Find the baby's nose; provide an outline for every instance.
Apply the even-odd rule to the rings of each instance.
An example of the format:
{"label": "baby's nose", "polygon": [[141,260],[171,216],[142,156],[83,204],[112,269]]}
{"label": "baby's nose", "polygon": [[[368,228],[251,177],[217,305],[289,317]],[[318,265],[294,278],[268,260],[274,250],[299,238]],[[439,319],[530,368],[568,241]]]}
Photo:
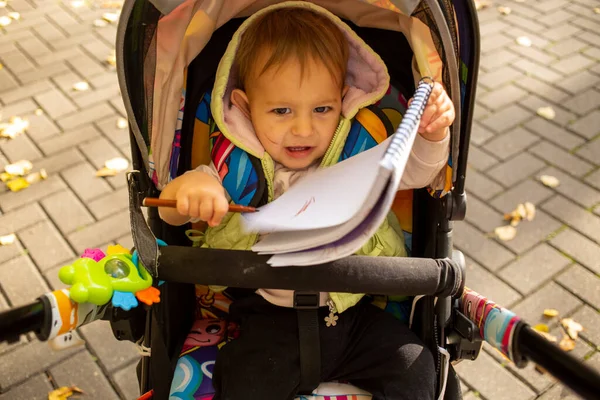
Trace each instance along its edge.
{"label": "baby's nose", "polygon": [[293,131],[294,135],[303,137],[307,137],[312,135],[312,120],[309,118],[297,118],[295,122],[294,128]]}

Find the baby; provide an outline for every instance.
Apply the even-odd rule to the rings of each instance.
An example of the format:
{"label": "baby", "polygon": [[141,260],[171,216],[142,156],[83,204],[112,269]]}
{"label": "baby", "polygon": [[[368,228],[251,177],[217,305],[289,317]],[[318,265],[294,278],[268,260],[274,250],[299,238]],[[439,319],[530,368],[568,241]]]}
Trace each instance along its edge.
{"label": "baby", "polygon": [[[268,192],[267,201],[273,201],[289,188],[297,179],[319,168],[336,163],[356,117],[365,107],[373,105],[384,95],[389,85],[389,77],[382,61],[347,25],[327,11],[310,3],[290,2],[269,7],[247,19],[234,36],[219,67],[211,104],[212,113],[219,130],[231,143],[260,159]],[[320,299],[321,381],[347,381],[373,394],[374,399],[434,399],[436,374],[432,355],[416,335],[404,324],[391,315],[374,306],[361,295],[337,293],[320,293]],[[219,350],[213,378],[216,392],[214,399],[293,399],[299,388],[300,370],[297,315],[292,306],[293,291],[259,289],[255,294],[235,300],[230,308],[230,318],[240,324],[240,336]],[[181,225],[192,220],[205,220],[209,224],[203,246],[235,249],[249,249],[257,239],[257,235],[245,235],[239,228],[239,214],[227,213],[231,197],[223,185],[224,170],[215,162],[175,178],[162,191],[160,198],[177,200],[177,209],[159,208],[161,218],[171,225]],[[449,127],[454,119],[453,105],[442,86],[436,82],[427,104],[401,184],[402,189],[428,186],[448,161]],[[358,254],[386,256],[406,256],[402,233],[392,215]],[[334,314],[338,314],[335,325],[324,321]]]}

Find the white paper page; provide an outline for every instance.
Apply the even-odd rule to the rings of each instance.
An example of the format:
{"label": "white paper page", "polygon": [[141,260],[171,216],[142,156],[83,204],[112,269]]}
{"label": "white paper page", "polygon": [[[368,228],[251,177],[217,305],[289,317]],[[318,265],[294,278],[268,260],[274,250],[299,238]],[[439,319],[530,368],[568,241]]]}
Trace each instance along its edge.
{"label": "white paper page", "polygon": [[300,180],[278,199],[264,206],[259,208],[260,212],[244,214],[245,228],[249,231],[263,233],[278,231],[289,231],[312,230],[337,226],[350,220],[363,209],[365,202],[370,196],[379,171],[379,165],[386,151],[391,139],[387,140],[373,148],[332,166],[317,171]]}
{"label": "white paper page", "polygon": [[349,233],[361,223],[369,214],[375,205],[378,199],[377,193],[382,193],[388,180],[390,175],[390,171],[380,167],[381,172],[377,175],[376,180],[362,208],[349,221],[333,227],[314,230],[273,232],[268,235],[252,247],[252,250],[261,254],[273,254],[286,253],[294,251],[300,251],[320,246],[340,239]]}
{"label": "white paper page", "polygon": [[352,255],[362,247],[365,242],[375,234],[387,216],[395,197],[399,183],[399,178],[398,174],[395,170],[393,176],[385,191],[368,217],[356,228],[346,236],[337,241],[315,249],[283,254],[279,254],[275,255],[268,260],[268,264],[274,267],[295,266],[305,266],[321,264]]}

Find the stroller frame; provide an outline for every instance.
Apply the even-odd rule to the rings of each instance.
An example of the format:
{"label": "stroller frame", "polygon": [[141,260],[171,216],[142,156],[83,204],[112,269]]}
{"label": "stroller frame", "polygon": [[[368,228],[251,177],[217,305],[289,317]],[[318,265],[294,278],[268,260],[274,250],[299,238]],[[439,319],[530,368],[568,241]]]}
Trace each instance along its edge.
{"label": "stroller frame", "polygon": [[[148,228],[140,208],[142,198],[148,196],[156,197],[159,193],[148,177],[144,156],[140,150],[145,144],[140,131],[149,129],[151,109],[147,98],[141,97],[149,89],[144,85],[148,71],[139,71],[153,43],[151,32],[161,12],[148,2],[125,2],[117,34],[117,52],[119,83],[130,122],[132,158],[135,171],[129,175],[130,212],[134,242],[143,263],[154,277],[166,281],[161,287],[162,302],[144,310],[140,308],[127,312],[114,313],[109,317],[115,336],[121,340],[143,341],[144,345],[152,349],[152,357],[144,357],[138,367],[141,394],[153,389],[155,398],[167,398],[178,353],[192,323],[188,310],[194,299],[193,283],[212,284],[242,287],[274,287],[289,289],[333,290],[332,284],[341,279],[344,291],[388,294],[427,295],[417,303],[413,329],[437,357],[438,393],[445,389],[439,348],[446,348],[452,361],[476,358],[481,348],[481,340],[475,333],[478,329],[458,309],[451,295],[460,294],[464,283],[464,256],[452,248],[452,221],[463,220],[466,210],[465,173],[479,59],[479,35],[477,17],[473,0],[455,2],[423,0],[421,11],[436,24],[434,28],[440,38],[441,53],[457,62],[453,72],[457,75],[459,57],[454,16],[456,12],[461,45],[460,56],[463,60],[463,82],[459,84],[458,75],[447,79],[458,112],[453,135],[460,138],[453,143],[455,181],[453,191],[440,199],[433,198],[424,190],[414,190],[413,221],[420,221],[413,228],[413,256],[423,259],[395,259],[387,275],[396,286],[409,292],[393,292],[395,286],[373,281],[370,288],[362,278],[360,283],[334,273],[342,262],[344,271],[366,265],[364,257],[353,257],[314,269],[326,271],[321,278],[303,278],[296,267],[286,268],[286,275],[296,276],[286,281],[280,270],[264,268],[266,259],[253,253],[181,247],[188,242],[181,229],[168,226],[159,219],[157,209],[148,209]],[[446,279],[441,278],[438,288],[423,292],[410,292],[412,288],[402,284],[402,279],[393,279],[393,271],[411,263],[436,268],[449,258],[449,269],[440,268],[441,276],[454,275]],[[237,269],[251,264],[259,270],[253,278],[244,275],[245,281],[240,281],[218,271]],[[182,131],[182,149],[191,147],[191,137],[183,137],[183,133],[194,119],[184,116]],[[181,153],[178,173],[183,173],[189,166],[189,154]],[[181,267],[200,260],[202,274],[189,274],[193,269]],[[186,108],[194,109],[193,93],[188,90],[186,97]],[[154,237],[164,240],[171,245],[159,250]],[[368,268],[383,268],[385,262],[373,260]],[[216,65],[205,69],[209,75],[198,78],[195,73],[197,80],[208,80]],[[157,369],[171,366],[169,375]],[[460,396],[460,388],[455,386],[453,397]],[[208,45],[196,59],[211,51]],[[323,288],[314,287],[318,280]],[[209,88],[200,88],[198,95]]]}

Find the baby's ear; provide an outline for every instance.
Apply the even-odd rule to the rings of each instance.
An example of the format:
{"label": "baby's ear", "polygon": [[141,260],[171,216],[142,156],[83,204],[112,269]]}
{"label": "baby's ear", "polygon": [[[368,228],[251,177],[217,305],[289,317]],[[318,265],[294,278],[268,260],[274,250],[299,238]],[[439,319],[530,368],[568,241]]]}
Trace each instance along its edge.
{"label": "baby's ear", "polygon": [[350,87],[348,85],[344,85],[342,89],[342,97],[341,95],[342,99],[343,99],[347,93]]}
{"label": "baby's ear", "polygon": [[231,94],[230,99],[231,103],[232,103],[250,120],[250,109],[248,97],[244,91],[240,89],[234,89]]}

